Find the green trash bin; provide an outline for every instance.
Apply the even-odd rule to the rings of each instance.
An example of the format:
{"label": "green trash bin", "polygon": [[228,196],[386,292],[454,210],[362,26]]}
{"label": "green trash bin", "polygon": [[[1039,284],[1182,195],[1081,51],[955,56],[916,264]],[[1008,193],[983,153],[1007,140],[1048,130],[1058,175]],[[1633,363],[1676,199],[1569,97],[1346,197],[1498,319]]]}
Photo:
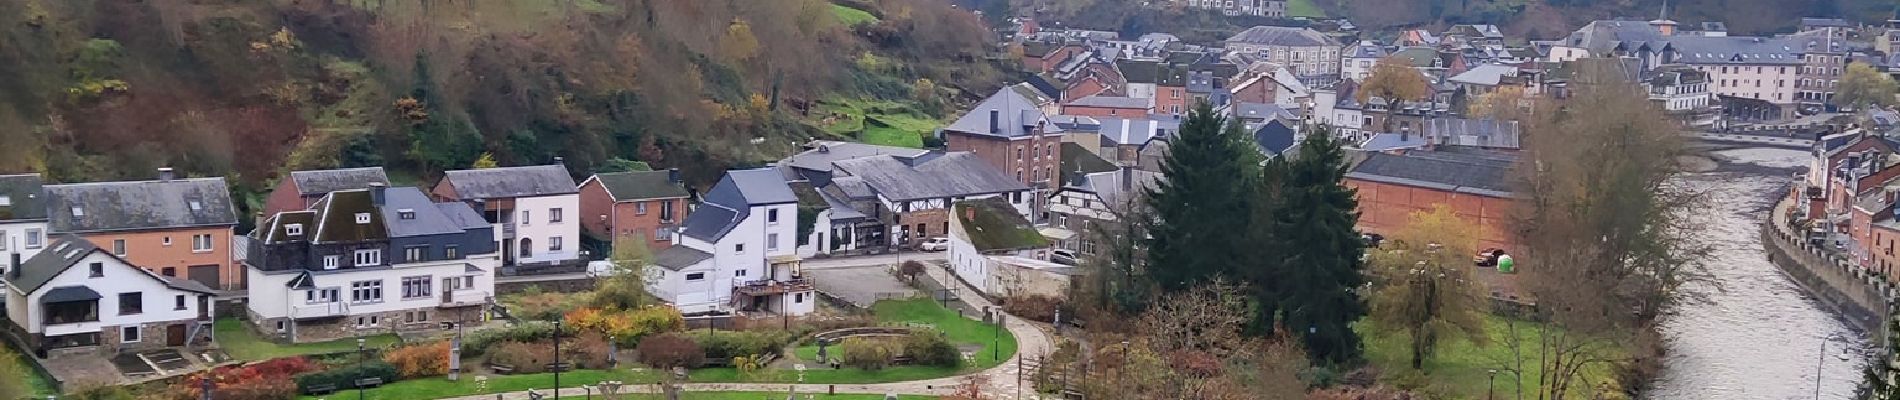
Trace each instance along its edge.
{"label": "green trash bin", "polygon": [[1507,254],[1498,257],[1497,268],[1500,273],[1510,274],[1514,273],[1514,262],[1511,256]]}

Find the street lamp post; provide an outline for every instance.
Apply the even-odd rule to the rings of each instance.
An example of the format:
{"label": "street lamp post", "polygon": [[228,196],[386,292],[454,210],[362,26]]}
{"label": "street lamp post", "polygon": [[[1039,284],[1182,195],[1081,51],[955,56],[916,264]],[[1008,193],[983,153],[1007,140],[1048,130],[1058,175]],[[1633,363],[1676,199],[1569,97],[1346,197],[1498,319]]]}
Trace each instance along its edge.
{"label": "street lamp post", "polygon": [[554,348],[553,363],[553,393],[554,399],[559,399],[561,365],[560,356],[560,349],[559,345],[562,332],[562,321],[557,318],[554,322],[555,328],[553,332],[553,350]]}
{"label": "street lamp post", "polygon": [[993,312],[995,313],[996,321],[995,329],[993,332],[993,343],[992,347],[993,351],[993,358],[1002,363],[1000,356],[1000,332],[1002,331],[1004,324],[1004,313],[999,309],[995,309]]}
{"label": "street lamp post", "polygon": [[362,367],[367,356],[366,347],[366,340],[359,337],[357,340],[359,359],[357,366],[358,375],[356,385],[359,395],[359,400],[365,399],[365,389],[361,381],[364,377],[363,375],[364,371]]}
{"label": "street lamp post", "polygon": [[1488,379],[1486,400],[1490,400],[1494,398],[1495,384],[1495,377],[1498,372],[1496,369],[1488,369]]}
{"label": "street lamp post", "polygon": [[[1844,340],[1845,338],[1839,334],[1831,334],[1822,340],[1820,347],[1820,352],[1817,356],[1817,364],[1815,378],[1814,399],[1820,399],[1823,366],[1827,355],[1826,348],[1828,343],[1838,340]],[[1844,353],[1848,350],[1843,346]]]}

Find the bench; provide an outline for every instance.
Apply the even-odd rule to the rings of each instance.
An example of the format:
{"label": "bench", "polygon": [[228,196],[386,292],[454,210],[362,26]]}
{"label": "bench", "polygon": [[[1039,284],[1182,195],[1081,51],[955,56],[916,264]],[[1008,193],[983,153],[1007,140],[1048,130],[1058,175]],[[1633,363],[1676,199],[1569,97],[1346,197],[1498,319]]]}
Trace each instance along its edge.
{"label": "bench", "polygon": [[328,395],[336,392],[337,388],[336,384],[316,384],[310,386],[305,389],[305,393],[311,395]]}
{"label": "bench", "polygon": [[357,379],[353,382],[357,388],[373,388],[378,387],[384,383],[383,379],[378,377],[371,377]]}
{"label": "bench", "polygon": [[505,375],[514,373],[516,369],[514,366],[507,364],[490,364],[489,367],[496,373]]}

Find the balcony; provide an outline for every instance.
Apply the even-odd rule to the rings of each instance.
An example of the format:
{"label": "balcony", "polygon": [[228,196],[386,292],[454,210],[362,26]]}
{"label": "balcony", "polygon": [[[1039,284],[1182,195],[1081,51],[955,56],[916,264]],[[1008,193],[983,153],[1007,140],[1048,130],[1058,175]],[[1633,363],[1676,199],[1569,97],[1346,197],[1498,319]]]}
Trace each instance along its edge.
{"label": "balcony", "polygon": [[336,317],[347,315],[349,310],[348,304],[343,302],[329,302],[322,303],[292,306],[290,318],[295,319],[310,319]]}
{"label": "balcony", "polygon": [[460,289],[458,290],[447,290],[442,293],[440,307],[457,307],[476,306],[486,304],[490,301],[490,294],[485,291],[469,289]]}
{"label": "balcony", "polygon": [[735,288],[736,293],[747,296],[764,296],[813,290],[812,284],[808,279],[800,278],[795,278],[788,280],[762,280],[748,281]]}

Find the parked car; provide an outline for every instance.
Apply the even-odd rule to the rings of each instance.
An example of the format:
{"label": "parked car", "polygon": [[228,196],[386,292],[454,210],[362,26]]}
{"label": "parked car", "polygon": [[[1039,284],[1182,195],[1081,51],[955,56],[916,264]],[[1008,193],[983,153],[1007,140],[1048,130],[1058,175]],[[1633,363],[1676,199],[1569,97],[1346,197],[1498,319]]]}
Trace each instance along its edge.
{"label": "parked car", "polygon": [[949,243],[947,238],[943,237],[925,239],[919,246],[919,249],[923,251],[944,251],[948,249]]}
{"label": "parked car", "polygon": [[1079,259],[1073,251],[1061,249],[1051,250],[1051,261],[1055,263],[1074,266],[1079,263]]}
{"label": "parked car", "polygon": [[1479,252],[1474,258],[1474,265],[1482,267],[1489,267],[1496,266],[1500,257],[1506,254],[1503,249],[1491,248]]}

